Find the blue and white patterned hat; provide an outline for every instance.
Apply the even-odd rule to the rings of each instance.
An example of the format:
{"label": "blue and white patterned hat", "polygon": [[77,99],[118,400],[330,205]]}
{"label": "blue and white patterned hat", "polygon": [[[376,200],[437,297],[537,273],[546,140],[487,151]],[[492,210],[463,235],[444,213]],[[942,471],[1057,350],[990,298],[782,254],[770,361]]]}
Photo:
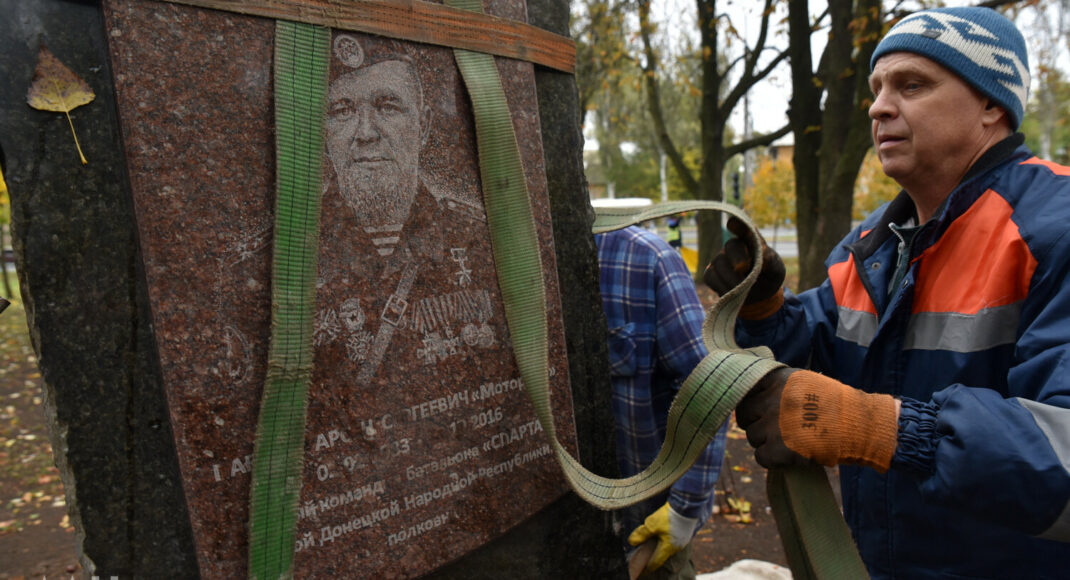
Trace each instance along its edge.
{"label": "blue and white patterned hat", "polygon": [[877,45],[870,62],[871,71],[879,58],[887,53],[904,51],[922,55],[946,67],[1006,110],[1011,118],[1013,129],[1017,129],[1021,122],[1028,96],[1030,80],[1027,50],[1023,36],[1011,21],[992,9],[979,7],[953,7],[932,9],[915,13],[898,22]]}

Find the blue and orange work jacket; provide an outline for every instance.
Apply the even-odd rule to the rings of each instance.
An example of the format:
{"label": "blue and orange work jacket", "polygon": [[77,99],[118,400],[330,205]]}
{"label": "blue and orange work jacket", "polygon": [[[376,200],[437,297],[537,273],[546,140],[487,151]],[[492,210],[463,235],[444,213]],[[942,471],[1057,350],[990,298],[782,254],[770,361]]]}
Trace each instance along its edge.
{"label": "blue and orange work jacket", "polygon": [[994,146],[979,160],[933,218],[915,234],[906,274],[897,288],[890,288],[901,242],[888,225],[905,223],[915,213],[912,201],[904,193],[864,221],[837,246],[826,262],[829,278],[816,289],[787,297],[784,307],[769,319],[740,323],[736,336],[741,345],[769,344],[779,360],[793,366],[813,369],[867,392],[889,393],[902,400],[897,450],[887,474],[856,466],[840,466],[844,512],[864,561],[874,578],[1070,578],[1070,371],[1070,169],[1035,158],[1017,134]]}

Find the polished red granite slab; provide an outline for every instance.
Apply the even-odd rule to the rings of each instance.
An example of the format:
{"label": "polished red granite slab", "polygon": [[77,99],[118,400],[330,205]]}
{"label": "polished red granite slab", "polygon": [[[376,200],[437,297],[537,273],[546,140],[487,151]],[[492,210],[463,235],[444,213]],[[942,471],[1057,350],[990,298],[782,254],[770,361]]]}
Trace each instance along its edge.
{"label": "polished red granite slab", "polygon": [[[524,391],[511,352],[482,203],[471,108],[450,50],[335,30],[332,45],[315,321],[315,367],[309,402],[295,572],[298,577],[414,577],[481,546],[562,494],[566,486]],[[268,20],[143,0],[106,0],[104,5],[123,136],[153,314],[154,329],[203,577],[228,578],[245,575],[251,456],[268,349],[275,168],[272,70],[274,23]],[[532,65],[498,59],[538,221],[549,317],[553,397],[559,434],[573,450],[574,436]],[[523,20],[522,2],[489,3],[488,13]]]}

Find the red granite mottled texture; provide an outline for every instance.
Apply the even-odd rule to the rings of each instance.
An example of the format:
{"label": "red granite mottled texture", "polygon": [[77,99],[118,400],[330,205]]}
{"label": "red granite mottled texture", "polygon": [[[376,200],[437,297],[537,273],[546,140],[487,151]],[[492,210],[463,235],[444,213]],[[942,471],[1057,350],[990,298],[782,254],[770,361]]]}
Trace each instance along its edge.
{"label": "red granite mottled texture", "polygon": [[[566,486],[517,378],[497,284],[482,205],[471,108],[449,49],[411,45],[405,51],[418,68],[432,122],[419,157],[420,190],[392,254],[385,256],[363,228],[362,209],[345,201],[331,160],[325,159],[319,281],[317,285],[316,364],[310,393],[296,571],[298,577],[413,577],[482,545],[559,496]],[[105,9],[120,115],[159,350],[202,573],[207,578],[243,577],[246,567],[249,470],[270,334],[270,285],[274,192],[274,152],[272,74],[274,24],[267,20],[142,0],[106,0]],[[499,59],[537,220],[547,294],[554,408],[559,435],[572,450],[574,437],[532,66]],[[391,295],[403,293],[406,306],[377,366],[369,361]],[[490,4],[488,12],[523,19],[524,5],[516,0]],[[335,58],[331,65],[332,80],[352,70]],[[363,47],[375,44],[355,33]]]}

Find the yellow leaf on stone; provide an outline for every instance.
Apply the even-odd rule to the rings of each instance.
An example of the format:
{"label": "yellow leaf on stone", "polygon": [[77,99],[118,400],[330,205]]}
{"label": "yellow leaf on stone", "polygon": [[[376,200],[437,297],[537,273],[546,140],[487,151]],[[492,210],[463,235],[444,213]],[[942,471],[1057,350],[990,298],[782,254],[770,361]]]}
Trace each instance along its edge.
{"label": "yellow leaf on stone", "polygon": [[39,110],[64,113],[67,117],[82,164],[88,163],[78,142],[74,127],[69,115],[70,111],[93,100],[95,95],[87,83],[55,57],[43,44],[39,51],[36,68],[27,96],[27,101],[30,106]]}

